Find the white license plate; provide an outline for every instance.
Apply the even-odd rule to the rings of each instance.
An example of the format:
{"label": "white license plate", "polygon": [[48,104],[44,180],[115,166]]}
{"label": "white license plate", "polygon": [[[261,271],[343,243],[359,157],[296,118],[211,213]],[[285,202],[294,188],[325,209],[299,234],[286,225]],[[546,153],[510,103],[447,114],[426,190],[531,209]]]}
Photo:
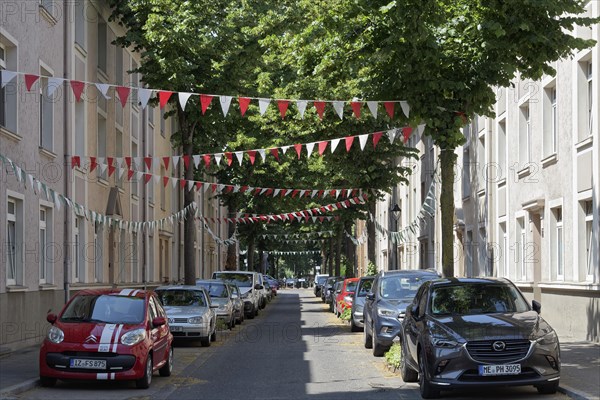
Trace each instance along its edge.
{"label": "white license plate", "polygon": [[487,376],[508,375],[516,375],[521,373],[521,364],[509,364],[505,365],[479,365],[479,376]]}
{"label": "white license plate", "polygon": [[102,369],[102,370],[106,369],[106,360],[98,360],[78,359],[70,359],[70,368],[93,369]]}
{"label": "white license plate", "polygon": [[183,331],[183,327],[179,326],[170,326],[171,333],[172,332],[181,332]]}

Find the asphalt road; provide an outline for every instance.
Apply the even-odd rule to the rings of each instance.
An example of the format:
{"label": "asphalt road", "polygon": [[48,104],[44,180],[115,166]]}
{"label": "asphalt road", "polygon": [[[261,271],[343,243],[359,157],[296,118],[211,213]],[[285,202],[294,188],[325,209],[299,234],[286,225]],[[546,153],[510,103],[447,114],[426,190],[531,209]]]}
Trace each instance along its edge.
{"label": "asphalt road", "polygon": [[[176,344],[174,372],[171,377],[163,378],[155,374],[150,389],[137,391],[133,383],[122,382],[98,383],[59,382],[55,388],[37,388],[17,396],[23,399],[173,399],[177,400],[192,399],[312,399],[316,400],[389,399],[420,399],[417,384],[404,384],[400,377],[385,367],[383,358],[375,358],[362,344],[362,333],[350,333],[349,326],[339,321],[309,289],[286,289],[253,320],[247,320],[232,330],[219,332],[217,341],[209,348],[201,348],[198,343]],[[527,399],[540,398],[551,400],[569,398],[559,393],[551,396],[540,396],[534,387],[525,387],[478,391],[448,393],[444,397],[454,399]]]}

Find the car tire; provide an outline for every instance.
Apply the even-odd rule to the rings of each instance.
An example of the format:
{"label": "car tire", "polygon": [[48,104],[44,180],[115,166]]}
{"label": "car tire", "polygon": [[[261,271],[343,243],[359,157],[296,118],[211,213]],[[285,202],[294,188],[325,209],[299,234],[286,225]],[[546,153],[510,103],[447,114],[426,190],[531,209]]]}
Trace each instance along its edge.
{"label": "car tire", "polygon": [[48,377],[42,376],[40,376],[40,383],[42,387],[52,387],[56,385],[57,379],[57,378]]}
{"label": "car tire", "polygon": [[371,349],[372,347],[372,338],[370,334],[368,332],[367,324],[365,324],[363,334],[363,339],[364,347],[368,349]]}
{"label": "car tire", "polygon": [[173,367],[173,362],[174,358],[173,354],[173,350],[172,345],[169,350],[169,352],[166,363],[159,370],[159,372],[160,376],[165,377],[171,376]]}
{"label": "car tire", "polygon": [[259,314],[259,308],[261,307],[256,307],[254,311],[254,316],[258,316]]}
{"label": "car tire", "polygon": [[253,307],[247,315],[246,313],[246,317],[249,319],[253,319],[255,316],[255,308]]}
{"label": "car tire", "polygon": [[217,333],[216,326],[213,332],[211,336],[210,334],[210,342],[215,342],[217,339]]}
{"label": "car tire", "polygon": [[153,366],[152,355],[148,354],[145,365],[144,371],[144,375],[139,379],[135,381],[137,389],[146,389],[150,386],[152,379],[153,370]]}
{"label": "car tire", "polygon": [[432,399],[440,397],[440,391],[434,388],[431,384],[424,369],[426,365],[423,351],[421,351],[418,356],[419,360],[419,372],[418,374],[419,378],[420,394],[423,399]]}
{"label": "car tire", "polygon": [[206,336],[200,338],[200,342],[202,347],[210,347],[212,339],[212,336]]}
{"label": "car tire", "polygon": [[351,327],[351,332],[358,332],[362,329],[354,323],[354,319],[355,318],[351,317],[350,322],[351,324],[350,329]]}
{"label": "car tire", "polygon": [[400,364],[400,370],[402,379],[405,383],[418,382],[418,372],[414,370],[408,365],[407,360],[407,351],[406,353],[403,343],[401,347],[401,351],[402,349]]}
{"label": "car tire", "polygon": [[559,386],[559,382],[558,380],[547,384],[536,386],[536,388],[539,394],[555,394],[557,391]]}
{"label": "car tire", "polygon": [[372,348],[373,356],[378,357],[382,357],[389,349],[389,347],[385,346],[382,345],[377,342],[377,338],[374,329],[372,329],[371,337],[372,339]]}

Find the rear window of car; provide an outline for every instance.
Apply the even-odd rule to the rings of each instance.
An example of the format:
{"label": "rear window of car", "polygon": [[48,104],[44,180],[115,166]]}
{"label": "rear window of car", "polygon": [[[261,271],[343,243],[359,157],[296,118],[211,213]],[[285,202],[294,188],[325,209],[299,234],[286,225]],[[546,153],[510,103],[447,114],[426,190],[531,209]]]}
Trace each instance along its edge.
{"label": "rear window of car", "polygon": [[123,324],[139,324],[144,320],[145,302],[143,298],[128,296],[106,295],[77,295],[69,304],[61,316],[60,321],[68,323],[75,322],[89,322],[100,323]]}
{"label": "rear window of car", "polygon": [[443,286],[433,288],[430,295],[430,310],[433,315],[467,315],[497,313],[515,313],[529,311],[529,306],[519,291],[513,286],[502,284],[485,284],[475,283],[473,284],[467,284]]}
{"label": "rear window of car", "polygon": [[205,297],[202,291],[198,290],[169,289],[171,290],[157,290],[156,293],[163,306],[188,306],[205,307],[207,306]]}
{"label": "rear window of car", "polygon": [[214,278],[236,283],[240,287],[252,287],[252,274],[226,273],[214,273]]}
{"label": "rear window of car", "polygon": [[373,279],[369,279],[367,280],[363,280],[360,284],[358,291],[356,294],[359,297],[365,297],[371,290],[373,282]]}

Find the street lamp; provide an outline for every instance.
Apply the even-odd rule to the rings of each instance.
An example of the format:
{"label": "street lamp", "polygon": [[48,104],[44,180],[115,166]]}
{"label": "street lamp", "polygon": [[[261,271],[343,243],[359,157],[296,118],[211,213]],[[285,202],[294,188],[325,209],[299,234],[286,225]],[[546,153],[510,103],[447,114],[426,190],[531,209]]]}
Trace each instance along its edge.
{"label": "street lamp", "polygon": [[[399,224],[399,220],[401,216],[401,208],[396,202],[393,207],[390,211],[394,218],[395,224],[394,231],[398,231]],[[397,252],[397,242],[392,248],[391,263],[391,267],[396,270],[399,269],[398,257]]]}
{"label": "street lamp", "polygon": [[401,209],[397,203],[395,203],[393,208],[390,210],[393,214],[397,222],[398,220],[401,215]]}

